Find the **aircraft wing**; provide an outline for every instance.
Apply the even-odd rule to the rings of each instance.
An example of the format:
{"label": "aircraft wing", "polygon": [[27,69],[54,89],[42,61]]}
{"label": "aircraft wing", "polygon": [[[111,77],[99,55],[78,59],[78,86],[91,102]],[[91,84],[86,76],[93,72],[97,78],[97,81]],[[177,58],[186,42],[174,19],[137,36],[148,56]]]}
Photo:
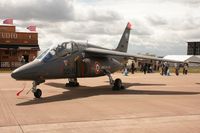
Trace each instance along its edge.
{"label": "aircraft wing", "polygon": [[[182,61],[172,60],[160,58],[150,56],[138,55],[130,54],[122,52],[110,50],[97,48],[86,48],[85,50],[86,54],[90,54],[94,56],[104,57],[105,56],[119,56],[131,59],[145,59],[150,60],[163,61],[168,62],[181,63],[185,63]],[[192,63],[194,62],[190,62],[188,63]],[[197,63],[196,61],[195,63]]]}

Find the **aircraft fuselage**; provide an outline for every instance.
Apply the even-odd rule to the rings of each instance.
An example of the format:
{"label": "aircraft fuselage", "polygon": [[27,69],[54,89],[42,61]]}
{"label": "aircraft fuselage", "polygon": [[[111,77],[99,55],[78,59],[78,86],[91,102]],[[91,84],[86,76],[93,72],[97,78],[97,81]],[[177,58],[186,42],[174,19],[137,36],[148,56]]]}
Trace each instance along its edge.
{"label": "aircraft fuselage", "polygon": [[104,76],[105,74],[105,70],[110,72],[112,73],[119,70],[123,67],[123,62],[120,61],[124,61],[126,60],[110,56],[106,57],[101,57],[97,56],[97,57],[93,56],[91,57],[86,54],[83,52],[86,47],[98,47],[93,45],[82,44],[76,43],[76,47],[79,49],[67,56],[55,58],[56,59],[46,60],[44,57],[43,60],[37,59],[16,69],[11,75],[14,78],[18,80],[43,80],[47,79],[64,78],[74,78],[93,77]]}

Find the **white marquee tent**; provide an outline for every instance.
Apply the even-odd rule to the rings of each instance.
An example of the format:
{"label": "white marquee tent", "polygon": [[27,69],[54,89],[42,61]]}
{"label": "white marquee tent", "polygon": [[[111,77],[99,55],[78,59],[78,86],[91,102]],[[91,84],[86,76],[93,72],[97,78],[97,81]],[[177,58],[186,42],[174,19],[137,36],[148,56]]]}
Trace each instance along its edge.
{"label": "white marquee tent", "polygon": [[[165,59],[176,60],[179,61],[188,62],[192,61],[190,62],[200,62],[200,56],[188,55],[168,55],[162,58],[164,58]],[[192,66],[196,66],[198,64],[190,63],[190,67],[192,64]]]}

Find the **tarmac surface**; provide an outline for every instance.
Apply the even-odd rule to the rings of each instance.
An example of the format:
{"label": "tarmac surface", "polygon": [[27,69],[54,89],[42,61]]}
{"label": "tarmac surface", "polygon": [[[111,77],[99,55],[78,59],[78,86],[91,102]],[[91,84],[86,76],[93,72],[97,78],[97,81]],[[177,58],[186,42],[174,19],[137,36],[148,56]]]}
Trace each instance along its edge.
{"label": "tarmac surface", "polygon": [[[171,132],[190,133],[200,133],[200,74],[194,74],[175,76],[162,76],[157,73],[145,75],[141,73],[131,74],[128,76],[124,76],[120,73],[113,74],[113,78],[121,78],[127,90],[117,91],[112,91],[108,81],[108,77],[88,78],[78,79],[81,86],[77,88],[69,88],[65,87],[66,79],[48,80],[44,83],[38,86],[43,92],[42,99],[35,99],[31,91],[27,96],[26,93],[32,86],[32,82],[28,81],[16,81],[9,76],[11,75],[2,73],[0,76],[0,133],[50,133],[61,132],[74,133],[78,132],[85,133],[139,133],[167,133]],[[25,89],[20,96],[16,96],[16,93],[23,88],[24,86]]]}

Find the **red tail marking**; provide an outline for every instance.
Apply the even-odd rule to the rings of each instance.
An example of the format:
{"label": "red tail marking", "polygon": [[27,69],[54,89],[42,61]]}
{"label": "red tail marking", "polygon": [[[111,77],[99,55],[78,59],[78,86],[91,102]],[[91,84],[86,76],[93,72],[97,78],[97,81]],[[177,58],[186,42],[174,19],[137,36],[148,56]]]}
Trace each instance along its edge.
{"label": "red tail marking", "polygon": [[128,22],[127,28],[131,30],[132,28],[131,29],[132,26],[130,22]]}

